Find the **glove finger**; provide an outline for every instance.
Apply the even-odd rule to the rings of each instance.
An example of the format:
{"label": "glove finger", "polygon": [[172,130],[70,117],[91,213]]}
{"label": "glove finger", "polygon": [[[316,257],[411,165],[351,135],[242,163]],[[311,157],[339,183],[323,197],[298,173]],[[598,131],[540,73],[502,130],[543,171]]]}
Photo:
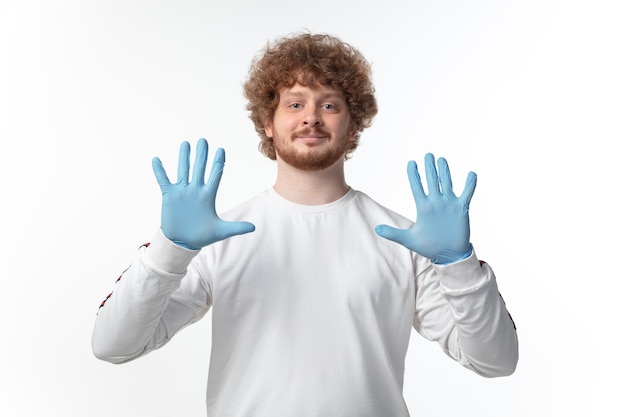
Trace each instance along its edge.
{"label": "glove finger", "polygon": [[375,232],[380,236],[386,239],[402,244],[407,231],[403,229],[399,229],[386,225],[379,225],[375,227]]}
{"label": "glove finger", "polygon": [[240,235],[252,232],[256,229],[253,223],[247,222],[224,222],[225,227],[224,232],[228,235],[225,238],[233,236]]}
{"label": "glove finger", "polygon": [[422,185],[421,178],[418,171],[416,161],[410,161],[407,166],[407,172],[410,184],[414,199],[417,205],[426,199],[426,196]]}
{"label": "glove finger", "polygon": [[474,193],[477,183],[477,176],[474,172],[470,171],[467,177],[465,187],[461,196],[460,196],[463,206],[466,211],[469,210],[469,205]]}
{"label": "glove finger", "polygon": [[448,164],[445,158],[441,157],[437,161],[438,165],[439,177],[439,181],[441,188],[442,193],[445,197],[452,198],[456,198],[453,192],[453,188],[452,183],[451,176]]}
{"label": "glove finger", "polygon": [[152,166],[154,174],[159,185],[162,191],[163,191],[165,187],[171,185],[161,161],[157,156],[152,159]]}
{"label": "glove finger", "polygon": [[189,142],[185,141],[181,143],[179,151],[178,168],[178,172],[177,183],[182,184],[187,184],[189,179],[189,171],[190,163],[189,159],[190,151],[190,146]]}
{"label": "glove finger", "polygon": [[209,178],[208,183],[209,190],[212,195],[215,196],[222,176],[225,163],[225,150],[219,147],[216,151]]}
{"label": "glove finger", "polygon": [[196,147],[196,152],[194,164],[193,169],[192,179],[192,183],[199,185],[203,185],[206,170],[206,166],[208,157],[208,142],[203,138],[198,140]]}
{"label": "glove finger", "polygon": [[437,172],[435,165],[435,159],[432,153],[427,153],[424,158],[426,175],[428,188],[428,195],[430,196],[441,193],[440,188],[439,180]]}

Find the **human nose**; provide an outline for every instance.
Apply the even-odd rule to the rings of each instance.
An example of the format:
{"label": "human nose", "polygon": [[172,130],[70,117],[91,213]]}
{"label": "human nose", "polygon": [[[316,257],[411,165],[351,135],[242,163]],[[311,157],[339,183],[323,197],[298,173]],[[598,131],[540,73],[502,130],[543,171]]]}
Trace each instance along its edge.
{"label": "human nose", "polygon": [[311,106],[313,107],[309,107],[309,109],[304,116],[303,123],[304,125],[309,126],[320,126],[324,123],[319,113],[319,109],[315,108],[317,107]]}

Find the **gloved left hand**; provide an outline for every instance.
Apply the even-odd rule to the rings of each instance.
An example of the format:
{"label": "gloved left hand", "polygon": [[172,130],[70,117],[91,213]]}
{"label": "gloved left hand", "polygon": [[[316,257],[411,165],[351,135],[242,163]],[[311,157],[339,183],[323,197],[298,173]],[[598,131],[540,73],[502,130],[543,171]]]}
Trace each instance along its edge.
{"label": "gloved left hand", "polygon": [[428,187],[428,196],[424,192],[419,173],[415,161],[410,161],[407,169],[409,179],[417,209],[417,219],[411,228],[403,230],[386,225],[378,225],[375,230],[378,235],[398,243],[415,252],[430,259],[437,264],[448,264],[468,257],[472,252],[472,247],[469,241],[470,233],[468,209],[476,186],[477,176],[473,171],[468,174],[464,190],[460,197],[456,197],[452,189],[452,182],[447,161],[443,158],[438,159],[439,174],[436,169],[434,156],[429,153],[425,156],[425,168]]}

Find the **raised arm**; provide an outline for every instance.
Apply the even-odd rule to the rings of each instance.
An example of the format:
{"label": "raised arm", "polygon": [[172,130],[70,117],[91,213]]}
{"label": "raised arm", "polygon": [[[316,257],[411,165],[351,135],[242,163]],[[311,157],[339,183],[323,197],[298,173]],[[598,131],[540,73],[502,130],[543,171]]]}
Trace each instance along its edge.
{"label": "raised arm", "polygon": [[[444,352],[466,367],[481,375],[491,377],[508,375],[514,371],[518,358],[518,344],[515,326],[500,295],[493,272],[487,264],[478,260],[470,243],[469,205],[476,186],[476,174],[472,172],[468,174],[464,190],[458,198],[454,193],[448,165],[445,159],[439,158],[437,172],[434,156],[428,153],[425,158],[425,168],[429,194],[424,193],[416,163],[412,160],[408,165],[408,174],[417,210],[417,221],[408,229],[397,229],[384,225],[377,226],[376,231],[380,236],[396,242],[421,255],[418,264],[416,307],[414,326],[420,334],[439,343]],[[430,266],[424,258],[430,259]]]}
{"label": "raised arm", "polygon": [[100,307],[92,335],[92,350],[98,358],[116,363],[131,360],[163,345],[181,328],[201,318],[208,310],[211,303],[210,294],[197,270],[188,266],[202,247],[233,236],[254,231],[254,225],[247,222],[228,222],[221,220],[216,213],[215,204],[216,196],[224,166],[225,157],[222,149],[217,150],[208,180],[204,180],[207,162],[208,146],[206,140],[202,139],[198,141],[192,178],[189,182],[189,165],[190,144],[184,141],[180,147],[177,182],[171,184],[159,159],[153,159],[153,170],[162,192],[161,228],[150,244],[142,246],[135,260],[116,282],[114,290]]}

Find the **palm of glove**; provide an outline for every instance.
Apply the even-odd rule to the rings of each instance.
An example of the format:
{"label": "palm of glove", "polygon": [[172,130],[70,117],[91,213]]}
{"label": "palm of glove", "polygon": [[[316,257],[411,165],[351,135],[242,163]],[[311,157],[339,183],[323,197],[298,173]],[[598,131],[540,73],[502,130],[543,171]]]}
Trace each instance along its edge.
{"label": "palm of glove", "polygon": [[471,171],[468,175],[465,188],[461,196],[457,197],[453,192],[450,174],[446,160],[442,157],[438,159],[439,174],[435,166],[434,156],[430,153],[425,156],[425,167],[429,193],[425,194],[422,185],[420,176],[415,161],[409,162],[407,171],[417,209],[417,221],[408,229],[398,229],[385,225],[376,226],[376,233],[383,237],[396,242],[430,259],[436,264],[448,264],[464,258],[471,254],[469,219],[468,211],[470,202],[476,185],[476,174]]}
{"label": "palm of glove", "polygon": [[158,158],[154,158],[152,163],[154,172],[162,192],[161,228],[164,235],[169,239],[180,246],[190,249],[198,249],[218,241],[237,235],[254,231],[254,225],[247,222],[229,222],[221,220],[216,212],[215,205],[217,191],[224,168],[225,156],[223,149],[217,149],[208,181],[204,182],[207,161],[208,147],[206,140],[200,139],[197,145],[196,155],[191,183],[188,179],[190,166],[189,162],[190,146],[188,142],[183,142],[180,148],[178,166],[178,178],[176,183],[170,183],[161,162]]}

